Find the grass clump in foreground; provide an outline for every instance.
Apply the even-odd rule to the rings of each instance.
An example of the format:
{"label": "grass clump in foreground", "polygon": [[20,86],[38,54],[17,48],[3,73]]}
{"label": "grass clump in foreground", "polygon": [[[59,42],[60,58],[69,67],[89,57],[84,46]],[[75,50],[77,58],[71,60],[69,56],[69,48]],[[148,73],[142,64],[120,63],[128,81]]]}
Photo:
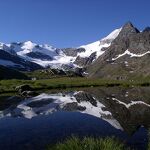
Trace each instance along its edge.
{"label": "grass clump in foreground", "polygon": [[59,143],[53,146],[49,146],[48,149],[49,150],[127,150],[127,149],[129,150],[129,148],[126,148],[124,144],[114,138],[110,138],[108,137],[103,139],[101,138],[97,139],[86,137],[85,138],[81,140],[81,139],[74,137],[72,137],[70,138],[64,142],[63,143]]}

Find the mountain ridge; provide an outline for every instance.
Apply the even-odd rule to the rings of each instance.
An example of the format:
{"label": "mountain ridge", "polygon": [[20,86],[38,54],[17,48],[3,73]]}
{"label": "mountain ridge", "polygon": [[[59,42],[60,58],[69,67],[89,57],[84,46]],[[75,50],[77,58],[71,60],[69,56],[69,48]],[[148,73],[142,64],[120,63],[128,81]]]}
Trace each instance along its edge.
{"label": "mountain ridge", "polygon": [[[7,67],[11,67],[19,70],[23,70],[30,71],[38,69],[50,68],[66,70],[75,70],[75,68],[83,68],[84,72],[85,72],[87,77],[106,77],[115,79],[118,78],[122,79],[127,78],[128,75],[134,76],[134,71],[138,73],[143,70],[141,75],[144,74],[149,75],[148,63],[150,50],[150,27],[146,27],[141,33],[131,22],[127,22],[125,25],[120,28],[113,31],[107,36],[95,42],[85,45],[80,46],[75,48],[65,48],[61,49],[55,48],[46,44],[41,45],[34,43],[30,41],[23,42],[19,42],[8,44],[0,43],[0,64]],[[120,76],[119,72],[122,72],[123,76],[125,75],[125,77]]]}
{"label": "mountain ridge", "polygon": [[[110,34],[104,38],[103,38],[100,40],[90,44],[81,46],[76,48],[65,48],[61,49],[55,48],[46,44],[41,45],[34,43],[30,41],[23,42],[19,42],[8,44],[0,43],[0,49],[5,51],[13,55],[20,57],[25,60],[30,62],[35,63],[45,68],[48,67],[57,68],[61,68],[62,65],[68,65],[72,67],[77,67],[82,68],[84,65],[84,67],[89,64],[89,63],[85,62],[87,61],[89,56],[91,61],[90,63],[93,62],[93,60],[98,58],[98,57],[104,53],[104,51],[102,49],[107,47],[110,46],[111,42],[116,38],[119,33],[121,29],[116,29]],[[95,53],[95,57],[91,58],[90,56],[94,54],[92,53]],[[84,62],[85,63],[82,63],[82,59]],[[3,64],[0,63],[2,66]]]}

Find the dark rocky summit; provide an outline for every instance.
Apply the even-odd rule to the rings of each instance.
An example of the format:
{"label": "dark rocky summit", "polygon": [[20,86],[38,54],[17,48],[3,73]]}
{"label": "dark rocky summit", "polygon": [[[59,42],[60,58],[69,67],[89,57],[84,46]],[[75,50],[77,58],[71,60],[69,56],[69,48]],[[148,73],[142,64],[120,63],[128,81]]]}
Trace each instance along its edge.
{"label": "dark rocky summit", "polygon": [[96,61],[87,68],[88,76],[91,77],[111,78],[112,79],[124,79],[138,77],[146,77],[150,75],[150,66],[149,68],[150,60],[150,35],[149,28],[146,28],[143,32],[139,32],[139,30],[130,23],[126,23],[123,27],[117,38],[113,41],[110,47],[108,47],[104,54],[99,57]]}

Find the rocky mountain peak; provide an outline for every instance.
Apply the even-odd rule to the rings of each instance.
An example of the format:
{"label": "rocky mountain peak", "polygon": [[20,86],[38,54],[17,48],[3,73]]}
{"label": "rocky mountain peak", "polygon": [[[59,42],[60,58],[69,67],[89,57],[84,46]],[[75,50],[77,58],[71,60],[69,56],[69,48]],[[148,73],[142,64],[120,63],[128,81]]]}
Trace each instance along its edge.
{"label": "rocky mountain peak", "polygon": [[127,21],[123,27],[126,28],[124,27],[129,28],[133,28],[134,27],[132,23],[129,21],[128,22]]}
{"label": "rocky mountain peak", "polygon": [[119,37],[120,37],[124,38],[125,36],[125,38],[128,37],[133,34],[139,33],[140,31],[135,27],[134,26],[131,22],[127,22],[122,28],[121,33],[120,31]]}

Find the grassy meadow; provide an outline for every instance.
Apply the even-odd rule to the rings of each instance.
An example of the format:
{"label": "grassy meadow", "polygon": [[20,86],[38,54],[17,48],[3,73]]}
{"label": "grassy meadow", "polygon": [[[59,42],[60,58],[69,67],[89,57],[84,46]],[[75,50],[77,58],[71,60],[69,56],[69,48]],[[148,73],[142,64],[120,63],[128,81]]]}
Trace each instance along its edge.
{"label": "grassy meadow", "polygon": [[107,87],[120,86],[128,87],[133,86],[150,86],[150,80],[129,80],[109,80],[93,78],[74,77],[63,77],[61,78],[43,79],[33,81],[31,80],[19,80],[15,79],[9,80],[0,80],[0,91],[1,93],[10,92],[15,92],[15,87],[20,85],[27,84],[31,86],[34,90],[51,89],[61,89],[70,88],[87,87],[94,87],[103,86]]}

